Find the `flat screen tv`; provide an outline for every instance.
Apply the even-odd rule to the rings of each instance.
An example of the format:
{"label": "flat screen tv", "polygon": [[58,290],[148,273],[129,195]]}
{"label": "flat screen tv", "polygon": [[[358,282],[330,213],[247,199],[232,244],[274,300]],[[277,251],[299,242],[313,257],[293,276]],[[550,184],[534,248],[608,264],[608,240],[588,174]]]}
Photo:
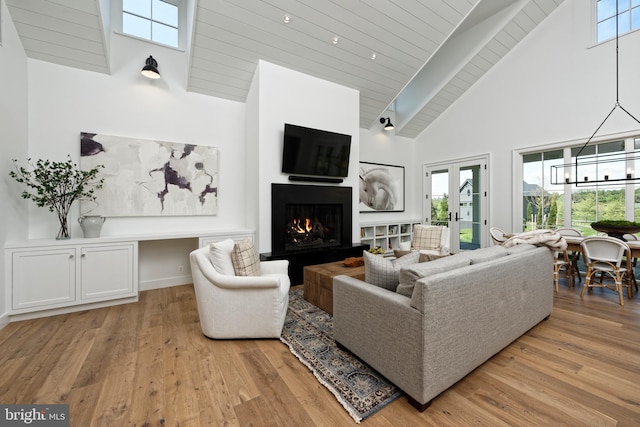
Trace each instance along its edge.
{"label": "flat screen tv", "polygon": [[339,178],[344,178],[348,176],[351,136],[328,131],[315,129],[289,124],[285,124],[284,129],[282,172],[291,175],[302,175]]}

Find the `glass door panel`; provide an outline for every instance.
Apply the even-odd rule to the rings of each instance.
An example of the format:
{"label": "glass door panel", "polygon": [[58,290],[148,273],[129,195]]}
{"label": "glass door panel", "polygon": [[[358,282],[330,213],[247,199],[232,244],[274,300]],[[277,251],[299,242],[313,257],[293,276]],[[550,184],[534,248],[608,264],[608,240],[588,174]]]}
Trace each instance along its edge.
{"label": "glass door panel", "polygon": [[486,173],[486,158],[433,166],[425,165],[425,192],[424,219],[428,224],[449,226],[450,232],[450,251],[454,253],[463,250],[471,250],[486,246],[487,226],[487,211],[486,207],[487,193],[485,189]]}
{"label": "glass door panel", "polygon": [[461,250],[471,250],[481,247],[481,223],[482,217],[481,213],[480,182],[480,165],[475,165],[463,166],[459,168],[459,181],[460,185],[459,196],[459,244]]}
{"label": "glass door panel", "polygon": [[448,199],[449,189],[449,172],[447,168],[443,170],[433,171],[431,173],[431,190],[429,194],[431,195],[431,202],[430,206],[431,218],[426,220],[433,225],[438,225],[449,226],[449,203]]}

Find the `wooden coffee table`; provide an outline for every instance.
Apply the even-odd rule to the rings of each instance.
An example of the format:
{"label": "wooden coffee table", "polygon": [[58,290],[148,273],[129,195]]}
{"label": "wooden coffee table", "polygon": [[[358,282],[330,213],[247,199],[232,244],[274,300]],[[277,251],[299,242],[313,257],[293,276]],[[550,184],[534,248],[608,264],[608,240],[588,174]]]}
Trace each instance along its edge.
{"label": "wooden coffee table", "polygon": [[365,278],[365,271],[364,266],[352,267],[345,267],[342,260],[336,262],[306,266],[303,271],[304,279],[304,299],[328,313],[333,314],[333,277],[340,275],[347,275],[362,280]]}

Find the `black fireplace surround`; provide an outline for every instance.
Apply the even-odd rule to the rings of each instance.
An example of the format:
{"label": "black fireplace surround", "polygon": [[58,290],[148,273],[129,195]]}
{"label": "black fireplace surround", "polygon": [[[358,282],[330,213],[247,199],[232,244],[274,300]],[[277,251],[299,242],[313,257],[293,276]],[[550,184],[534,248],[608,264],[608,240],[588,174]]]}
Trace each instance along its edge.
{"label": "black fireplace surround", "polygon": [[[342,260],[347,257],[362,255],[362,251],[368,249],[368,245],[352,244],[352,188],[344,186],[310,185],[296,184],[277,184],[273,183],[271,188],[272,192],[271,222],[272,252],[259,255],[262,260],[289,259],[289,273],[292,285],[298,285],[303,283],[303,266],[311,265]],[[298,246],[292,245],[288,232],[291,220],[291,212],[319,212],[318,221],[324,228],[323,239],[312,236],[318,243],[305,243]]]}
{"label": "black fireplace surround", "polygon": [[[338,217],[331,219],[338,224],[331,224],[338,234],[332,240],[334,244],[326,243],[317,245],[330,247],[351,246],[352,240],[352,187],[282,184],[272,184],[272,216],[271,220],[272,254],[279,254],[293,250],[318,249],[312,246],[296,248],[289,244],[287,237],[287,232],[289,228],[290,216],[292,206],[299,207],[304,211],[303,207],[317,206],[322,210],[328,210],[331,205],[336,207],[335,212]],[[331,220],[326,220],[328,227]]]}

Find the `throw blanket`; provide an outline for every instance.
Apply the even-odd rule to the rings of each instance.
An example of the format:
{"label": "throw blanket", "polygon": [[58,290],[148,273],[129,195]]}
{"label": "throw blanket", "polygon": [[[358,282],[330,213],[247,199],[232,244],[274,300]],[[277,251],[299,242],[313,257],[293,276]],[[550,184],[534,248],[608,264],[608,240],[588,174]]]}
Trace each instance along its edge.
{"label": "throw blanket", "polygon": [[525,243],[541,246],[546,246],[555,251],[563,251],[567,249],[567,243],[560,233],[547,229],[541,229],[520,233],[513,236],[501,244],[505,247],[509,247]]}

